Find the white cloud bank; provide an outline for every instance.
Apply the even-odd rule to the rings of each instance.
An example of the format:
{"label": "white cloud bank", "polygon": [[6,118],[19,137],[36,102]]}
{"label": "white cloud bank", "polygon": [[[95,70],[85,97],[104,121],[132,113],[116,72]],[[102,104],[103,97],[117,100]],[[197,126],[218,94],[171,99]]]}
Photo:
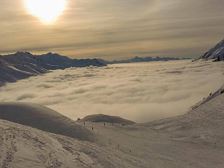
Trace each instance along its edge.
{"label": "white cloud bank", "polygon": [[211,92],[219,88],[224,82],[223,73],[224,67],[223,63],[196,62],[192,63],[189,61],[174,61],[170,62],[160,62],[146,63],[111,65],[107,67],[97,68],[85,68],[58,70],[41,76],[33,77],[11,84],[9,84],[4,87],[0,88],[0,101],[3,102],[13,101],[38,103],[49,107],[73,119],[91,114],[95,114],[100,113],[121,116],[139,122],[144,122],[176,115],[183,114],[193,105]]}

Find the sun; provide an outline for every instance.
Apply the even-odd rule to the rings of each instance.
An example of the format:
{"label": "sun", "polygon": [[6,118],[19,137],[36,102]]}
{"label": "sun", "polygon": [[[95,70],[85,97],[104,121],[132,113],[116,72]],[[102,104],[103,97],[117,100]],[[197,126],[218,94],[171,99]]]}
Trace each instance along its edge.
{"label": "sun", "polygon": [[35,17],[36,17],[42,22],[46,24],[50,24],[54,23],[57,19],[63,12],[65,9],[67,4],[67,0],[24,0],[24,3],[25,7],[29,14],[30,14]]}

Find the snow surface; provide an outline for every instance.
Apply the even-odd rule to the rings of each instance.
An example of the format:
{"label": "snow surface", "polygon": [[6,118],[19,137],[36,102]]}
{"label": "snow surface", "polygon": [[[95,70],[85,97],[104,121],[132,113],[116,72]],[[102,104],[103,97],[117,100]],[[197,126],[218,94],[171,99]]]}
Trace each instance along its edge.
{"label": "snow surface", "polygon": [[137,168],[135,167],[147,168],[151,167],[156,168],[209,168],[213,167],[218,168],[223,168],[224,164],[224,145],[223,141],[224,135],[223,128],[224,130],[224,93],[217,96],[201,105],[197,108],[182,116],[162,120],[148,123],[129,126],[112,125],[108,122],[104,127],[103,123],[86,123],[85,127],[91,130],[96,138],[95,142],[89,142],[49,133],[38,130],[30,127],[24,126],[6,121],[0,119],[0,167],[9,168],[9,167],[24,168],[33,167],[37,168],[50,167],[55,168],[59,167],[66,168],[84,168],[88,167],[101,168],[112,168],[116,167],[123,168]]}

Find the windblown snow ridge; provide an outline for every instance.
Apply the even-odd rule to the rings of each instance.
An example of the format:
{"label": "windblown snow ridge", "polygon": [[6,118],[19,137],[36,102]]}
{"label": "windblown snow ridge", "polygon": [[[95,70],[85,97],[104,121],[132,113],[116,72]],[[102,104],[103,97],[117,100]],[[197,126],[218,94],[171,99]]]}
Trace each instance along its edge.
{"label": "windblown snow ridge", "polygon": [[62,135],[78,139],[91,141],[94,140],[93,135],[90,131],[83,127],[75,123],[75,122],[68,118],[48,108],[38,105],[34,104],[18,103],[0,103],[0,119],[6,120],[12,122],[28,126],[42,130],[48,132]]}
{"label": "windblown snow ridge", "polygon": [[209,101],[220,95],[224,93],[224,84],[222,87],[213,93],[210,93],[210,95],[202,100],[203,101],[198,102],[197,104],[192,107],[192,109],[196,109],[197,108],[203,104],[204,104]]}
{"label": "windblown snow ridge", "polygon": [[80,121],[95,122],[100,122],[115,123],[115,124],[118,123],[116,124],[130,125],[135,124],[135,122],[125,119],[122,118],[117,116],[112,116],[100,114],[95,114],[97,115],[91,115],[87,116],[80,120]]}

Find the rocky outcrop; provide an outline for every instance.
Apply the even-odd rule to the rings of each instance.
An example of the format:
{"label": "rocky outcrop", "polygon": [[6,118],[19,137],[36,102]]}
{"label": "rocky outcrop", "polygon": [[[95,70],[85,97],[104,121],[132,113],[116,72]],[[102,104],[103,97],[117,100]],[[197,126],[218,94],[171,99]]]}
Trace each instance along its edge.
{"label": "rocky outcrop", "polygon": [[221,41],[216,45],[204,54],[201,58],[202,59],[209,60],[220,61],[224,61],[224,39]]}

